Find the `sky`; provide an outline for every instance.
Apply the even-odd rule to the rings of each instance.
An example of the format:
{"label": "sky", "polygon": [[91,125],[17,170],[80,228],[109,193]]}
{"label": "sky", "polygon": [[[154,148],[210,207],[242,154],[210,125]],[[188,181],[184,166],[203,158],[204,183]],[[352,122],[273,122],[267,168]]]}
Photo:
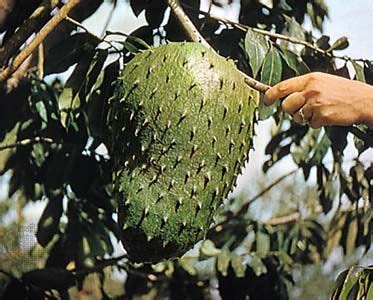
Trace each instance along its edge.
{"label": "sky", "polygon": [[324,0],[329,8],[330,17],[325,24],[325,33],[330,36],[336,38],[343,36],[349,37],[350,47],[340,53],[356,58],[364,58],[373,59],[373,37],[372,33],[373,23],[373,0]]}

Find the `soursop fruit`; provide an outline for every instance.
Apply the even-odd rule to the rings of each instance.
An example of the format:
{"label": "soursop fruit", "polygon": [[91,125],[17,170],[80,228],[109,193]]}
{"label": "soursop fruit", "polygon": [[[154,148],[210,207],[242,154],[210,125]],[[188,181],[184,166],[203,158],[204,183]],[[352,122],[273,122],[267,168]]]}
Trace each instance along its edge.
{"label": "soursop fruit", "polygon": [[216,209],[235,183],[238,175],[248,155],[253,129],[253,116],[259,97],[258,93],[247,86],[233,61],[223,58],[198,43],[173,43],[146,50],[135,56],[126,66],[117,83],[116,93],[111,106],[110,128],[112,143],[112,156],[115,162],[114,181],[115,196],[119,203],[118,220],[121,230],[122,242],[129,255],[134,261],[153,262],[166,258],[180,256],[188,250],[198,241],[204,238]]}

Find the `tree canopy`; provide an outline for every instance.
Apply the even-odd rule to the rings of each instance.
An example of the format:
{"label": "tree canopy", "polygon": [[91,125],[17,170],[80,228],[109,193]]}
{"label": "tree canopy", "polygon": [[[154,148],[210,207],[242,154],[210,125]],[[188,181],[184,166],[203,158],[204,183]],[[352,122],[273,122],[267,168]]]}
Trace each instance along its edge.
{"label": "tree canopy", "polygon": [[[372,191],[373,165],[366,162],[364,156],[373,144],[373,133],[366,126],[311,128],[294,123],[276,104],[268,107],[261,104],[256,114],[256,135],[260,136],[259,126],[264,120],[271,119],[271,138],[264,151],[268,158],[261,167],[264,174],[245,183],[253,190],[249,195],[230,197],[222,202],[205,239],[182,257],[152,265],[133,263],[125,254],[117,256],[120,233],[116,217],[117,205],[112,190],[113,155],[108,148],[108,114],[116,80],[129,61],[140,51],[172,41],[186,41],[194,37],[184,23],[191,21],[205,42],[222,56],[231,58],[245,75],[266,85],[273,85],[285,79],[311,72],[320,71],[373,84],[373,61],[341,55],[339,51],[349,47],[348,38],[341,37],[335,41],[323,34],[323,25],[329,11],[323,0],[273,0],[267,5],[258,0],[224,1],[207,1],[210,7],[228,8],[233,2],[239,4],[238,19],[234,21],[213,15],[210,10],[200,11],[201,0],[150,0],[110,1],[108,25],[113,14],[129,8],[138,17],[145,15],[146,24],[131,32],[111,32],[105,27],[101,35],[93,34],[83,23],[89,18],[99,18],[104,0],[32,0],[9,0],[0,2],[0,29],[2,36],[0,51],[0,158],[1,190],[6,190],[6,196],[0,202],[0,294],[5,299],[70,298],[86,288],[92,280],[97,298],[204,299],[289,299],[293,286],[298,284],[295,270],[313,265],[322,265],[339,246],[347,257],[354,254],[358,248],[366,252],[371,248]],[[373,294],[371,266],[353,266],[338,277],[332,299],[367,299]],[[41,202],[47,203],[35,229],[37,242],[29,249],[23,247],[26,222],[23,210],[28,204]],[[290,159],[297,167],[274,180],[268,175],[282,161]],[[252,207],[260,202],[267,206],[279,201],[278,209],[267,219],[260,216],[260,209]],[[344,160],[344,151],[349,144],[355,147],[358,153],[352,161]],[[304,28],[305,19],[311,20],[312,30]],[[186,15],[182,18],[177,12],[183,10]],[[249,161],[248,168],[257,162]]]}

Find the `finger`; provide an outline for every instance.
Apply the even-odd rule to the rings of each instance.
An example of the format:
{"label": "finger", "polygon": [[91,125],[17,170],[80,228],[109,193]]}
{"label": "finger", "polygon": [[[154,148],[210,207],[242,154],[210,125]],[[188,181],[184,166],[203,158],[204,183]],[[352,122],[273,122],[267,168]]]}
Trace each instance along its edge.
{"label": "finger", "polygon": [[293,116],[293,121],[299,124],[304,125],[303,121],[311,122],[311,121],[313,117],[313,112],[310,106],[311,105],[305,104],[307,105],[304,105],[302,110],[304,119],[304,121],[299,112],[299,109]]}
{"label": "finger", "polygon": [[325,123],[324,125],[321,121],[320,123],[320,119],[315,116],[315,117],[312,118],[309,123],[309,126],[314,129],[317,129],[325,125]]}
{"label": "finger", "polygon": [[301,108],[306,103],[306,99],[302,92],[295,92],[286,97],[283,101],[281,105],[283,111],[287,112],[285,113],[293,114]]}
{"label": "finger", "polygon": [[280,99],[292,93],[297,92],[301,92],[304,88],[308,80],[308,79],[307,75],[303,75],[301,76],[300,76],[288,79],[279,83],[267,91],[264,96],[263,101],[266,105],[270,105],[274,103],[277,99]]}

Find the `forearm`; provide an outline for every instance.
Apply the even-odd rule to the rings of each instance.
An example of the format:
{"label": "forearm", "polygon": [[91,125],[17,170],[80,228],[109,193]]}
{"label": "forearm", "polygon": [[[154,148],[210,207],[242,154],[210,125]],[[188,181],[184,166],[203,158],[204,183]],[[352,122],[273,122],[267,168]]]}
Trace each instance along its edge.
{"label": "forearm", "polygon": [[365,85],[361,92],[362,92],[361,99],[360,97],[361,103],[359,109],[360,110],[360,114],[359,123],[367,125],[368,127],[373,129],[373,86],[365,84],[363,85]]}

